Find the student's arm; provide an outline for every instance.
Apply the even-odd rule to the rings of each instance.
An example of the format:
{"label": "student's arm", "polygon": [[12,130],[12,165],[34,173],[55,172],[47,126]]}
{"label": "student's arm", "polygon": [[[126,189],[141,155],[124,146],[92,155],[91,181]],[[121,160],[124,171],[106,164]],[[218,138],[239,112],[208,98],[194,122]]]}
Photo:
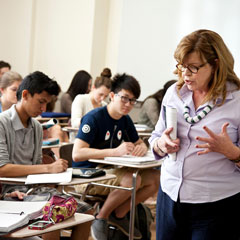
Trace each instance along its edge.
{"label": "student's arm", "polygon": [[139,138],[137,142],[134,143],[135,146],[134,149],[131,154],[134,156],[143,156],[147,153],[148,149],[146,145],[143,141],[143,140]]}
{"label": "student's arm", "polygon": [[51,164],[28,165],[10,164],[5,164],[4,166],[0,167],[0,176],[3,177],[17,177],[26,176],[30,174],[50,173],[59,173],[65,171],[66,171],[67,167],[68,167],[68,163],[66,160],[60,159]]}
{"label": "student's arm", "polygon": [[73,161],[77,162],[84,161],[90,159],[101,159],[105,157],[114,156],[121,156],[125,154],[131,154],[131,153],[135,147],[133,143],[129,142],[125,142],[116,148],[101,149],[89,148],[90,145],[86,142],[80,139],[76,138],[74,143],[73,152]]}

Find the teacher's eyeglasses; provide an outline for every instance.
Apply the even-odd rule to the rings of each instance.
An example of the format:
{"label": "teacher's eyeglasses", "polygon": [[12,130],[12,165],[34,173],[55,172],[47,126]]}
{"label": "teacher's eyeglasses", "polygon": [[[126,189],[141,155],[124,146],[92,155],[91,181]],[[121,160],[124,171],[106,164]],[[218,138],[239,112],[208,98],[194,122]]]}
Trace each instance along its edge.
{"label": "teacher's eyeglasses", "polygon": [[207,64],[207,62],[204,63],[199,66],[190,65],[178,64],[176,66],[179,71],[184,72],[187,68],[191,73],[196,74],[199,70],[201,68]]}

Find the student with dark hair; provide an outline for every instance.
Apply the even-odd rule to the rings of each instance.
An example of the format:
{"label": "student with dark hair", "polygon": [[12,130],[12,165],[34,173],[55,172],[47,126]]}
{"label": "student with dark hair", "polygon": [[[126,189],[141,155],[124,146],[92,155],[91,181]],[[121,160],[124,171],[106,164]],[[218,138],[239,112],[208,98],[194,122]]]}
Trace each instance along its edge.
{"label": "student with dark hair", "polygon": [[11,65],[9,63],[2,61],[0,61],[0,79],[2,75],[6,72],[11,70]]}
{"label": "student with dark hair", "polygon": [[158,120],[160,112],[162,101],[165,94],[168,88],[173,84],[177,82],[176,80],[170,80],[164,84],[164,87],[153,94],[147,97],[143,102],[141,106],[141,110],[139,114],[139,116],[138,123],[142,124],[146,124],[148,127],[153,128],[154,128]]}
{"label": "student with dark hair", "polygon": [[72,127],[79,127],[80,125],[81,118],[87,113],[95,108],[100,107],[107,105],[107,103],[103,101],[107,98],[107,97],[110,92],[111,86],[111,79],[106,77],[97,77],[93,85],[90,93],[88,94],[80,94],[76,96],[72,104],[71,117],[71,121]]}
{"label": "student with dark hair", "polygon": [[[74,142],[73,155],[73,166],[78,167],[86,167],[95,168],[97,164],[89,162],[88,159],[95,158],[103,158],[109,156],[121,156],[125,154],[131,154],[135,156],[144,156],[147,151],[147,146],[139,137],[133,123],[128,114],[132,109],[140,94],[140,86],[137,80],[132,76],[126,74],[118,75],[113,78],[111,90],[109,95],[111,100],[107,106],[95,109],[85,115],[82,119],[78,134]],[[124,234],[129,235],[129,221],[126,215],[130,209],[130,192],[116,189],[110,192],[109,189],[98,187],[91,190],[96,194],[108,195],[101,209],[92,225],[92,235],[94,239],[103,240],[107,240],[107,227],[109,223],[121,229]],[[152,169],[148,169],[140,172],[137,179],[136,204],[144,201],[151,196],[157,191],[159,184],[160,174],[158,170]],[[108,170],[107,171],[116,175],[116,179],[105,181],[105,183],[118,186],[128,187],[132,186],[132,173],[133,169],[127,168],[120,168]],[[140,239],[142,234],[135,227],[134,234],[135,238]],[[81,191],[81,186],[76,186],[77,191]]]}
{"label": "student with dark hair", "polygon": [[[51,101],[52,95],[56,95],[59,93],[60,89],[57,83],[41,72],[35,72],[25,77],[19,87],[17,93],[18,102],[9,109],[0,114],[0,177],[17,177],[26,176],[30,174],[49,173],[57,173],[65,171],[68,167],[68,163],[65,159],[60,159],[50,164],[42,164],[42,125],[33,117],[36,117],[46,110],[47,103]],[[10,193],[18,190],[25,193],[33,186],[23,185],[13,185],[3,184],[3,194]],[[89,210],[91,207],[84,203],[83,202],[80,207],[83,212]],[[86,232],[86,240],[88,235],[88,229],[83,230],[83,236]],[[52,235],[48,239],[59,239],[59,235],[55,238]],[[46,191],[43,187],[42,192]]]}
{"label": "student with dark hair", "polygon": [[71,106],[73,101],[78,94],[85,94],[90,92],[92,82],[92,78],[90,74],[87,72],[83,70],[82,70],[80,71],[79,71],[75,74],[69,87],[66,93],[63,94],[61,98],[61,112],[66,113],[70,113],[71,115]]}

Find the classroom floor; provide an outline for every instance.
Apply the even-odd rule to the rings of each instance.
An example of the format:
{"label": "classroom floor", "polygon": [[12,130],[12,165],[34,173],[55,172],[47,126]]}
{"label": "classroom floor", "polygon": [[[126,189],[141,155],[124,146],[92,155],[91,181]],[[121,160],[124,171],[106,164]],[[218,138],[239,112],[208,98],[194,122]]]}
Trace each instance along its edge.
{"label": "classroom floor", "polygon": [[[154,221],[151,226],[151,240],[156,240],[156,217],[155,219],[156,213],[156,197],[154,198],[149,199],[149,202],[148,199],[145,203],[151,210],[152,214],[154,218]],[[94,239],[90,236],[88,240],[92,240]]]}
{"label": "classroom floor", "polygon": [[[155,221],[154,221],[151,226],[151,240],[156,240],[156,226]],[[89,240],[93,240],[93,239],[90,235]]]}

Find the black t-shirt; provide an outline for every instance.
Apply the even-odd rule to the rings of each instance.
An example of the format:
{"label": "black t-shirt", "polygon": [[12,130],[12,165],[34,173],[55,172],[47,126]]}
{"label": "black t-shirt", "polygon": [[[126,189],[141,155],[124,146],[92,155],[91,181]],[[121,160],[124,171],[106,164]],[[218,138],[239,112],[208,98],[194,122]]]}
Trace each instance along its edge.
{"label": "black t-shirt", "polygon": [[[103,149],[111,148],[115,148],[119,146],[123,141],[131,142],[135,143],[139,138],[137,132],[133,123],[131,119],[128,115],[122,117],[118,120],[111,118],[107,110],[106,105],[105,107],[97,108],[93,110],[88,113],[82,118],[80,127],[78,133],[76,137],[86,142],[90,145],[90,148]],[[73,167],[96,167],[97,164],[86,161],[81,162],[73,162]],[[91,151],[91,149],[88,150]]]}

